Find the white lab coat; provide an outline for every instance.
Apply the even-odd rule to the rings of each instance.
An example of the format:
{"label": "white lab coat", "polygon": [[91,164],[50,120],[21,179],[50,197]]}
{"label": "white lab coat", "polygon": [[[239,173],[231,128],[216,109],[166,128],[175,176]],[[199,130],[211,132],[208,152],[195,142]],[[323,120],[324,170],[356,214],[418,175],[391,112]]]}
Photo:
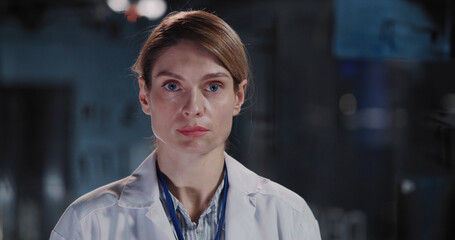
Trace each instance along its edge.
{"label": "white lab coat", "polygon": [[[153,152],[130,176],[97,189],[81,197],[69,206],[55,227],[50,236],[50,240],[77,240],[81,239],[88,240],[152,240],[156,239],[160,240],[175,239],[172,228],[159,197],[159,189],[155,166],[155,156]],[[293,239],[320,240],[320,234],[318,224],[306,202],[298,195],[278,184],[259,176],[246,168],[230,156],[225,154],[226,167],[228,171],[229,185],[224,229],[226,240],[259,239]]]}

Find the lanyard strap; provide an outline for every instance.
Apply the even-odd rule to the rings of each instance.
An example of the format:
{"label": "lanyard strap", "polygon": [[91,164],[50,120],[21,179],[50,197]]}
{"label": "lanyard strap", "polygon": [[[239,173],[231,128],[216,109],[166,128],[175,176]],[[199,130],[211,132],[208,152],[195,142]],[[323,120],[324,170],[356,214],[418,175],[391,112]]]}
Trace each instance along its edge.
{"label": "lanyard strap", "polygon": [[[172,200],[166,183],[164,179],[163,175],[159,169],[158,167],[157,170],[161,183],[165,194],[167,206],[173,223],[175,229],[179,240],[184,240],[184,238],[180,227],[178,221]],[[224,220],[224,215],[226,206],[227,190],[228,186],[229,186],[228,182],[228,178],[227,169],[225,165],[224,189],[223,192],[223,196],[222,209],[218,227],[217,232],[215,239],[216,240],[218,240],[220,235],[221,230]]]}

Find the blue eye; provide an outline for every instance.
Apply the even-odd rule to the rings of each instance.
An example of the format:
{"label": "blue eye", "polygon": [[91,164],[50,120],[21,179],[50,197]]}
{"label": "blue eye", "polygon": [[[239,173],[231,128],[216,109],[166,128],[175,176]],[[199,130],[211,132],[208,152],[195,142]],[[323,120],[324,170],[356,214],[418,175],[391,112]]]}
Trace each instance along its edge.
{"label": "blue eye", "polygon": [[211,84],[205,89],[211,92],[218,92],[220,90],[221,86],[221,85],[217,83],[212,83],[214,84]]}
{"label": "blue eye", "polygon": [[163,86],[166,90],[171,91],[176,91],[180,89],[180,88],[176,83],[172,82],[167,82],[169,83],[165,83]]}

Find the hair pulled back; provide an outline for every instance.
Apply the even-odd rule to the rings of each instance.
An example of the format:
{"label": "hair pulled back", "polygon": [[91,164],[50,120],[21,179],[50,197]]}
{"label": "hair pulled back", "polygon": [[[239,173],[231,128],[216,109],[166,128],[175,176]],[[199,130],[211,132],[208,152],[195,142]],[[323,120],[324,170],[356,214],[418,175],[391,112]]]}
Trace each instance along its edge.
{"label": "hair pulled back", "polygon": [[152,32],[141,50],[138,58],[132,68],[133,71],[145,79],[146,87],[150,89],[151,83],[151,72],[156,59],[167,49],[177,44],[182,40],[186,40],[194,42],[200,45],[214,55],[232,75],[234,82],[234,90],[238,91],[239,83],[243,80],[248,78],[249,68],[246,52],[244,46],[236,32],[224,21],[213,14],[200,10],[198,11],[187,11],[175,12],[168,14]]}

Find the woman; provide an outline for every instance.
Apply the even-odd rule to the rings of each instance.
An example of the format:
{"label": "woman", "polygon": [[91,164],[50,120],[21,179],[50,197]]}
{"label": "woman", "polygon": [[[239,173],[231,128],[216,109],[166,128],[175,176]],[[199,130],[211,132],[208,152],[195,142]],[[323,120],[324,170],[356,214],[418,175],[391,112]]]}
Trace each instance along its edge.
{"label": "woman", "polygon": [[202,11],[171,13],[154,29],[144,46],[133,68],[139,77],[139,99],[144,113],[150,116],[152,128],[156,139],[156,149],[131,176],[100,188],[83,196],[70,205],[52,232],[50,239],[246,239],[320,239],[318,224],[304,200],[296,194],[281,186],[250,171],[224,152],[226,142],[231,130],[232,120],[240,111],[245,99],[245,91],[247,86],[248,64],[243,44],[233,29],[215,15]]}

